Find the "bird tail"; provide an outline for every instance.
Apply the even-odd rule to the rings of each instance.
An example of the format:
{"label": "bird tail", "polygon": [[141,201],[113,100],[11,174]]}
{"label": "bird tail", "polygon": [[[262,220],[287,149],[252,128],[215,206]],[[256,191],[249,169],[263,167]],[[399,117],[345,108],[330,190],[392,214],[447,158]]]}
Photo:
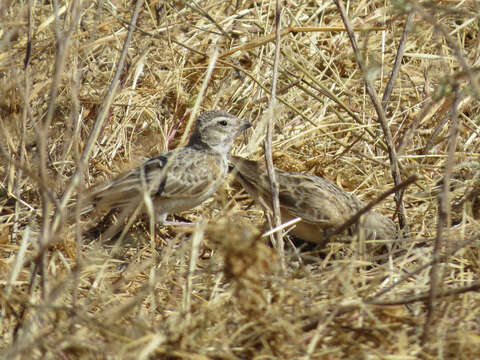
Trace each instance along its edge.
{"label": "bird tail", "polygon": [[397,228],[394,222],[386,216],[379,213],[375,211],[371,210],[367,214],[364,225],[369,233],[369,238],[382,239],[386,240],[389,239],[395,239],[398,233]]}

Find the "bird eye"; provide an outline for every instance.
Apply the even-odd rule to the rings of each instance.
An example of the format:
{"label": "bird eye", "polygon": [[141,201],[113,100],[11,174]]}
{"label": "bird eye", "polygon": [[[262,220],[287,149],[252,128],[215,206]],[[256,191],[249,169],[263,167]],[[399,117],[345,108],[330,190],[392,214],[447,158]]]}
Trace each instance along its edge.
{"label": "bird eye", "polygon": [[227,121],[226,120],[222,120],[217,123],[222,126],[226,126],[227,125]]}

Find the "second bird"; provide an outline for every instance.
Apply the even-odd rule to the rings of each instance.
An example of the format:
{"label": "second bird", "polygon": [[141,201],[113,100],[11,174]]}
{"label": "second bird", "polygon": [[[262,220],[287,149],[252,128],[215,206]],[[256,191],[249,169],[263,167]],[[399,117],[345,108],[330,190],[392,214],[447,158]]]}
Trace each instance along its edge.
{"label": "second bird", "polygon": [[[303,220],[296,224],[291,233],[295,236],[306,241],[323,245],[325,241],[324,231],[329,230],[341,225],[362,208],[366,205],[353,195],[345,191],[328,180],[311,174],[288,172],[275,169],[276,179],[279,186],[279,197],[282,223],[298,217]],[[268,175],[264,164],[235,156],[229,156],[233,171],[232,172],[252,198],[271,211],[272,199]],[[397,230],[395,224],[385,216],[374,211],[369,211],[364,217],[363,226],[367,231],[367,239],[392,239],[396,237]]]}

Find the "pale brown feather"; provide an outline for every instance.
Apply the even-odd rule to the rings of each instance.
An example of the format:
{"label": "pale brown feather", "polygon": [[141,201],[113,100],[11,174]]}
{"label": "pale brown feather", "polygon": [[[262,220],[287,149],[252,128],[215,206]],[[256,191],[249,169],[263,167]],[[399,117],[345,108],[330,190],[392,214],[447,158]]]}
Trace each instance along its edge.
{"label": "pale brown feather", "polygon": [[[342,224],[366,205],[353,195],[345,191],[328,180],[320,177],[308,174],[288,172],[275,169],[276,177],[279,187],[279,198],[281,209],[281,216],[283,222],[299,217],[303,219],[292,231],[293,235],[307,241],[315,243],[324,243],[323,235],[324,230],[331,229]],[[264,163],[249,160],[235,156],[228,156],[234,170],[232,172],[249,194],[258,202],[271,211],[271,197],[270,184]],[[395,238],[397,230],[395,224],[385,216],[372,210],[365,215],[362,226],[367,230],[367,238],[390,239]]]}

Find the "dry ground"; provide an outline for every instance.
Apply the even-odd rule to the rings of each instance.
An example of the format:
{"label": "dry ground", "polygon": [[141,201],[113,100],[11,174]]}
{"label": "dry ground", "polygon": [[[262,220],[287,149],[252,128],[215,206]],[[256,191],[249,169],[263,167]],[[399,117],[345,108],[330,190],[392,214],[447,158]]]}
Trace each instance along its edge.
{"label": "dry ground", "polygon": [[[104,103],[118,65],[136,3],[122,0],[72,1],[1,1],[0,6],[0,176],[0,351],[3,358],[27,358],[310,359],[480,359],[479,237],[480,199],[479,43],[480,2],[472,0],[419,1],[343,1],[359,48],[354,52],[338,8],[333,1],[281,1],[281,35],[276,104],[274,111],[273,156],[276,167],[322,175],[368,202],[394,186],[388,149],[395,147],[401,181],[415,174],[417,180],[406,188],[401,202],[410,232],[397,242],[392,253],[371,252],[374,245],[354,239],[329,244],[325,250],[295,251],[287,242],[284,271],[278,253],[260,234],[263,210],[253,205],[235,182],[227,182],[212,200],[181,216],[209,222],[192,233],[165,227],[152,234],[145,219],[136,222],[125,244],[117,247],[89,241],[79,234],[86,226],[59,221],[52,230],[55,214],[88,186],[99,183],[153,155],[178,146],[188,117],[198,99],[202,109],[221,108],[251,121],[254,127],[236,141],[233,153],[262,160],[275,50],[275,1],[146,1],[140,12],[111,105]],[[364,83],[370,81],[381,101],[401,43],[405,46],[398,73],[385,105],[386,121],[393,140],[389,143]],[[393,194],[377,206],[377,210],[399,222]],[[220,54],[204,95],[198,96],[216,48]],[[413,15],[402,43],[408,10]],[[99,130],[97,141],[87,142],[95,128]]]}

